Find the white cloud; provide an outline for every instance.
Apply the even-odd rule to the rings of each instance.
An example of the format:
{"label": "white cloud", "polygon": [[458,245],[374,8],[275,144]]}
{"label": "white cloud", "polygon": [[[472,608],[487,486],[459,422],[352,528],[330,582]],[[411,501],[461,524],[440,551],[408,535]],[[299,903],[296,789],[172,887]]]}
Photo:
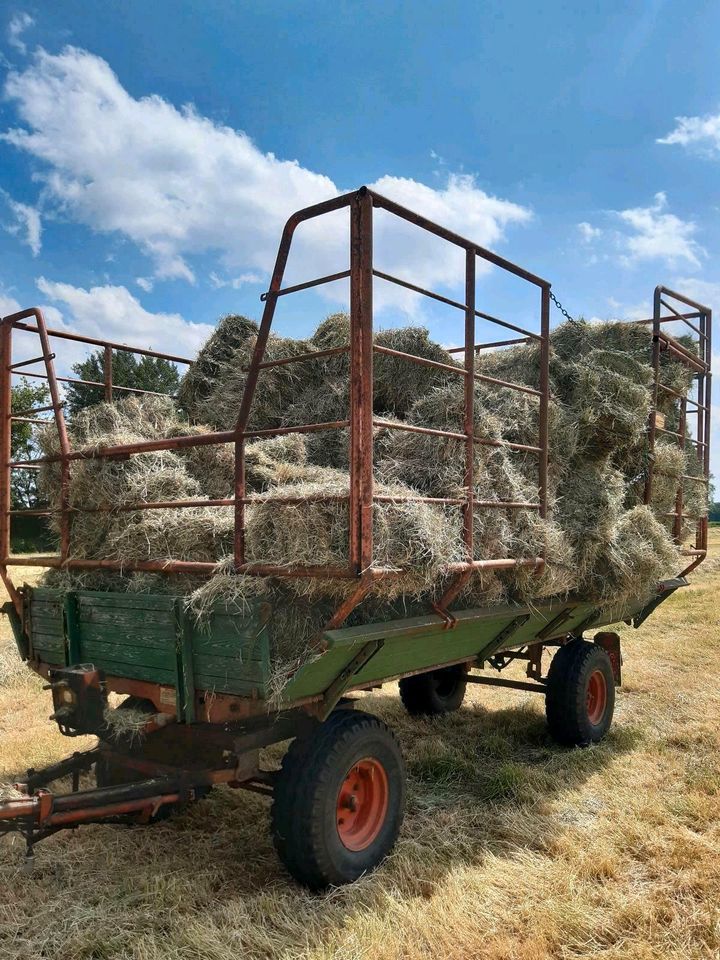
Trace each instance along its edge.
{"label": "white cloud", "polygon": [[[68,46],[58,56],[39,50],[28,69],[9,73],[5,94],[14,103],[23,126],[7,131],[2,138],[43,163],[43,202],[60,207],[65,215],[96,230],[128,236],[153,261],[155,276],[195,281],[193,259],[203,254],[217,255],[224,272],[231,278],[253,273],[268,276],[273,264],[283,224],[293,211],[341,193],[330,178],[259,149],[246,134],[199,115],[191,105],[178,109],[157,95],[136,99],[127,92],[104,59]],[[527,222],[531,215],[526,208],[485,193],[470,175],[450,175],[437,190],[413,180],[384,176],[373,187],[484,245],[497,245],[509,225]],[[448,245],[379,216],[375,243],[380,269],[401,274],[423,286],[462,283],[464,258]],[[289,264],[287,283],[345,269],[348,263],[347,210],[316,223],[300,226]],[[407,291],[400,298],[407,305]]]}
{"label": "white cloud", "polygon": [[208,325],[188,322],[176,313],[152,313],[144,309],[138,300],[123,286],[96,286],[88,290],[65,283],[53,282],[41,277],[37,281],[38,289],[53,302],[62,304],[69,312],[74,332],[151,349],[169,349],[172,343],[172,352],[191,358],[213,329]]}
{"label": "white cloud", "polygon": [[578,224],[578,228],[581,238],[584,242],[589,243],[601,236],[603,232],[600,228],[593,227],[589,222],[582,222]]}
{"label": "white cloud", "polygon": [[648,207],[629,208],[615,213],[616,217],[630,228],[632,232],[625,232],[617,239],[623,261],[630,265],[645,260],[662,260],[671,265],[683,260],[695,267],[700,267],[700,258],[706,254],[703,248],[695,241],[694,236],[697,230],[696,224],[691,221],[684,221],[674,214],[667,212],[667,195],[663,192],[658,192],[654,198],[654,203]]}
{"label": "white cloud", "polygon": [[210,285],[215,289],[219,289],[228,287],[236,290],[248,285],[262,283],[265,277],[257,273],[244,273],[236,277],[230,278],[222,278],[215,272],[211,272],[209,276]]}
{"label": "white cloud", "polygon": [[710,156],[720,156],[720,113],[714,115],[696,116],[689,117],[681,116],[676,118],[676,127],[666,136],[657,140],[659,144],[678,145],[695,149]]}
{"label": "white cloud", "polygon": [[14,223],[5,225],[5,229],[11,234],[19,236],[22,242],[31,248],[33,256],[37,256],[41,249],[42,224],[39,211],[34,207],[14,200],[4,191],[0,191],[4,197],[15,219]]}
{"label": "white cloud", "polygon": [[26,45],[22,39],[22,34],[30,27],[34,24],[34,20],[28,13],[22,12],[13,16],[8,24],[7,33],[8,44],[16,49],[22,54],[26,53]]}
{"label": "white cloud", "polygon": [[677,292],[682,293],[713,310],[720,311],[720,282],[707,281],[691,277],[681,277],[673,280],[672,288]]}
{"label": "white cloud", "polygon": [[154,283],[152,278],[148,277],[136,277],[135,280],[136,284],[145,292],[151,292],[154,287]]}

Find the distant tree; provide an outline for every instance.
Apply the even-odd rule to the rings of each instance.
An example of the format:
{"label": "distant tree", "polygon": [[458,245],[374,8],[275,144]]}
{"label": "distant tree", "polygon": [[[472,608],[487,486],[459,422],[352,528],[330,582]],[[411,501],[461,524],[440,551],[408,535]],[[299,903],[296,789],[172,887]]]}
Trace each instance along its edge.
{"label": "distant tree", "polygon": [[720,502],[715,499],[716,494],[714,482],[714,478],[711,477],[708,491],[709,507],[708,517],[711,522],[720,523]]}
{"label": "distant tree", "polygon": [[[179,383],[179,376],[176,368],[171,362],[157,358],[145,356],[136,357],[134,354],[119,350],[112,352],[112,381],[114,385],[133,387],[144,390],[171,395],[177,391]],[[69,384],[66,391],[66,409],[70,418],[82,409],[102,401],[105,397],[103,388],[74,384]],[[73,370],[76,376],[83,380],[104,383],[104,350],[98,350],[83,361],[74,365]],[[114,395],[114,399],[129,395],[118,390]]]}
{"label": "distant tree", "polygon": [[[30,509],[40,505],[37,482],[37,470],[12,470],[11,487],[11,501],[13,509]],[[12,387],[11,400],[12,413],[18,413],[32,410],[48,404],[50,398],[48,388],[44,385],[34,385],[24,378]],[[36,439],[39,428],[29,423],[13,421],[11,433],[11,456],[13,460],[30,460],[39,455]],[[48,419],[48,413],[39,415],[38,419]]]}

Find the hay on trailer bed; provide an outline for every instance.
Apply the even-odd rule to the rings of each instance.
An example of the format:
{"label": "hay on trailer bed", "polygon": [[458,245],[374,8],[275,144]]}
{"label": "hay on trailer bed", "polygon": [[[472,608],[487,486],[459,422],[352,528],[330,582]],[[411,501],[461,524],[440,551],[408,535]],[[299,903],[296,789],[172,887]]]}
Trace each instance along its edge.
{"label": "hay on trailer bed", "polygon": [[[249,508],[246,529],[246,555],[248,562],[288,565],[346,566],[349,562],[349,512],[347,498],[349,491],[349,476],[339,471],[326,471],[322,482],[299,482],[273,488],[269,494],[255,495]],[[429,589],[440,575],[444,566],[463,557],[459,525],[442,505],[415,502],[378,502],[374,508],[374,565],[396,569],[399,575],[378,581],[375,589],[388,599],[401,594],[419,594]],[[352,581],[295,578],[288,584],[295,594],[313,599],[345,597],[352,588]],[[400,484],[377,484],[375,494],[410,499],[418,496],[413,489]],[[276,503],[274,497],[300,497],[301,503]]]}

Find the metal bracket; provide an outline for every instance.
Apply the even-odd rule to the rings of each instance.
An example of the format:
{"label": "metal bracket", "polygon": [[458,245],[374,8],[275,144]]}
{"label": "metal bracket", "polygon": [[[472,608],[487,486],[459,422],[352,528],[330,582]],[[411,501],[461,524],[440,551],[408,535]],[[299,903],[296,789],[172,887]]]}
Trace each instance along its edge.
{"label": "metal bracket", "polygon": [[455,628],[457,624],[457,618],[438,604],[432,602],[431,606],[434,612],[440,616],[444,620],[443,627],[444,630],[450,630]]}
{"label": "metal bracket", "polygon": [[640,627],[653,611],[673,593],[678,589],[688,585],[687,579],[683,577],[679,577],[662,582],[662,589],[656,596],[651,599],[641,611],[632,618],[632,624],[634,628]]}
{"label": "metal bracket", "polygon": [[481,651],[480,657],[483,661],[488,659],[492,654],[522,626],[530,619],[531,614],[524,614],[515,618],[506,625],[496,636],[485,649]]}
{"label": "metal bracket", "polygon": [[369,662],[384,645],[383,638],[366,643],[350,661],[330,685],[324,693],[318,714],[321,720],[325,720],[335,707],[344,693],[350,685],[354,676]]}

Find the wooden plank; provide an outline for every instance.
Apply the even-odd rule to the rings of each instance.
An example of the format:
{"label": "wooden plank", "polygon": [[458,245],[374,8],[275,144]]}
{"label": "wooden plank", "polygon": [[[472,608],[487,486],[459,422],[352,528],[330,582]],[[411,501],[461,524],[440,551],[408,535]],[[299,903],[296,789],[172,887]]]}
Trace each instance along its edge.
{"label": "wooden plank", "polygon": [[246,681],[256,685],[265,683],[266,675],[263,664],[257,661],[242,662],[237,659],[209,656],[195,653],[193,660],[196,678],[200,675],[223,679],[230,678]]}
{"label": "wooden plank", "polygon": [[125,625],[136,625],[164,627],[172,630],[174,622],[174,616],[172,612],[129,608],[125,607],[114,608],[110,607],[95,607],[81,603],[79,610],[80,621],[84,623],[95,623]]}
{"label": "wooden plank", "polygon": [[195,635],[192,639],[194,654],[234,658],[246,662],[252,661],[265,662],[266,656],[267,637],[263,635],[247,639],[244,643],[226,638],[205,635],[200,641]]}
{"label": "wooden plank", "polygon": [[163,669],[159,667],[152,667],[146,666],[140,667],[120,661],[115,661],[95,658],[90,661],[99,669],[103,670],[108,675],[159,683],[169,686],[175,686],[176,674],[175,669]]}
{"label": "wooden plank", "polygon": [[168,595],[162,595],[137,593],[98,592],[92,591],[78,591],[77,594],[81,604],[97,608],[103,607],[120,610],[127,609],[134,611],[140,610],[173,612],[174,608],[175,597]]}
{"label": "wooden plank", "polygon": [[51,634],[55,634],[61,636],[63,635],[63,625],[62,618],[45,616],[32,613],[31,616],[33,631],[40,631]]}
{"label": "wooden plank", "polygon": [[91,623],[83,622],[80,629],[83,641],[98,642],[110,642],[131,647],[136,647],[166,650],[175,650],[176,638],[173,632],[165,628],[161,630],[145,627],[131,628],[120,625],[99,625]]}
{"label": "wooden plank", "polygon": [[53,666],[65,666],[64,650],[60,651],[53,649],[49,649],[42,647],[35,647],[34,650],[35,655],[43,662]]}
{"label": "wooden plank", "polygon": [[59,636],[42,632],[33,633],[32,639],[34,648],[40,647],[44,649],[51,649],[61,651],[64,655],[65,647],[65,641],[63,636]]}
{"label": "wooden plank", "polygon": [[81,648],[81,656],[83,660],[92,662],[98,665],[106,660],[123,663],[134,666],[138,670],[137,679],[144,679],[142,672],[146,667],[157,667],[170,670],[175,674],[175,650],[165,651],[148,648],[135,647],[109,642],[88,641],[83,640]]}

